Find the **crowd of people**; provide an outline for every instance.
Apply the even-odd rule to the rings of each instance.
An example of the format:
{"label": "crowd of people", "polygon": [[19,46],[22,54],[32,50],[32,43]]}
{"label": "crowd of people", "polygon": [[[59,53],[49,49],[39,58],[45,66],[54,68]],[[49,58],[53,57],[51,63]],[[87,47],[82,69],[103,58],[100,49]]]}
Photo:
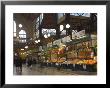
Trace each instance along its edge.
{"label": "crowd of people", "polygon": [[17,52],[14,57],[14,64],[16,68],[16,72],[22,72],[22,60]]}
{"label": "crowd of people", "polygon": [[16,72],[22,72],[22,65],[25,64],[28,68],[32,68],[32,65],[36,64],[36,58],[35,60],[32,56],[28,56],[24,59],[23,60],[17,52],[14,56],[14,65],[16,68]]}

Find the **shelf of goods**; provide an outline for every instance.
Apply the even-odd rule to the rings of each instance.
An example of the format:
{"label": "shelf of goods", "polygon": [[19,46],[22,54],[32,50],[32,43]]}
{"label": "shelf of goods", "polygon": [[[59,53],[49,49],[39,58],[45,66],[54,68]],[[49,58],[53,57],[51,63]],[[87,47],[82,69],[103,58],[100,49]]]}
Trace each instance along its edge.
{"label": "shelf of goods", "polygon": [[[89,41],[82,42],[76,43],[77,44],[66,46],[68,47],[68,51],[67,49],[66,53],[64,48],[55,47],[48,49],[46,54],[48,62],[46,62],[46,66],[51,66],[58,67],[66,69],[72,69],[73,71],[76,70],[91,71],[95,71],[96,73],[97,69],[97,60],[94,60],[93,56],[94,57],[93,55],[91,58],[91,54],[93,51],[92,49],[96,50],[95,51],[96,54],[97,52],[96,48],[96,44],[92,44],[91,43],[90,39]],[[96,41],[95,39],[92,43],[94,42],[96,43]]]}
{"label": "shelf of goods", "polygon": [[79,69],[79,66],[81,68],[82,66],[83,70],[90,71],[96,71],[97,69],[97,61],[95,60],[81,60],[77,62],[76,65],[77,66],[76,69]]}

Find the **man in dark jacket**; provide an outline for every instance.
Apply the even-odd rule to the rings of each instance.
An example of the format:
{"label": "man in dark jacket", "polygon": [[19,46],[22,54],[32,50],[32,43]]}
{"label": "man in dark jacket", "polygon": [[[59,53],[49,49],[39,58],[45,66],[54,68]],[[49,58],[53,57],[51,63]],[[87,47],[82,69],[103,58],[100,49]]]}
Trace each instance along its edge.
{"label": "man in dark jacket", "polygon": [[32,66],[32,57],[30,56],[28,56],[27,63],[28,65],[27,66],[31,68]]}
{"label": "man in dark jacket", "polygon": [[22,59],[20,58],[18,54],[16,54],[14,58],[14,63],[16,67],[16,72],[20,72],[18,71],[22,72]]}

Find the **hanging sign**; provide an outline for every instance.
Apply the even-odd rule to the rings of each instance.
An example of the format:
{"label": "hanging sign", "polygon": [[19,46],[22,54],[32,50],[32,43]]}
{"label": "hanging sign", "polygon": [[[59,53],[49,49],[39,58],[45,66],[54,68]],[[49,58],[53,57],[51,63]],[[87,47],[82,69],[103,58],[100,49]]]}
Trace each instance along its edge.
{"label": "hanging sign", "polygon": [[72,33],[72,39],[78,39],[83,37],[84,35],[85,37],[85,30],[82,30],[78,32],[73,30]]}
{"label": "hanging sign", "polygon": [[67,37],[62,38],[62,43],[70,42],[71,40],[70,36],[65,36]]}

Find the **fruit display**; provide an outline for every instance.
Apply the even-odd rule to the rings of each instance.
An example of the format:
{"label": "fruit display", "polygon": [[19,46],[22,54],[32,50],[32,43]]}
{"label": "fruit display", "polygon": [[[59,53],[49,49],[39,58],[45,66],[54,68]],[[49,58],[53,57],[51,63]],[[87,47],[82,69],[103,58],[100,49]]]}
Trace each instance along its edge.
{"label": "fruit display", "polygon": [[62,63],[66,60],[61,59],[56,62],[61,63]]}
{"label": "fruit display", "polygon": [[74,50],[67,52],[67,58],[77,58],[77,52]]}
{"label": "fruit display", "polygon": [[95,60],[81,60],[76,63],[77,64],[87,64],[92,65],[97,63],[97,61]]}
{"label": "fruit display", "polygon": [[76,63],[77,64],[83,64],[85,63],[81,60]]}
{"label": "fruit display", "polygon": [[57,62],[57,59],[52,59],[48,62]]}

